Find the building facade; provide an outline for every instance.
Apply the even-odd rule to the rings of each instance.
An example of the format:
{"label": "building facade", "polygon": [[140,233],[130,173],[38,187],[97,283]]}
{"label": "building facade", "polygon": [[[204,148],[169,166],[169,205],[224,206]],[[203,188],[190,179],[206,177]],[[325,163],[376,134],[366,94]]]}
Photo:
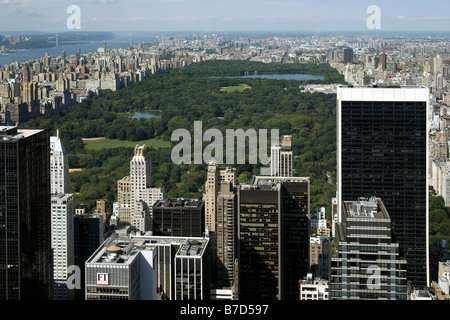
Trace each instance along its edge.
{"label": "building facade", "polygon": [[[412,286],[425,286],[429,284],[428,256],[428,187],[427,183],[428,163],[428,89],[416,87],[385,88],[377,87],[355,87],[339,86],[337,96],[337,160],[338,208],[342,208],[343,201],[352,201],[358,197],[375,195],[382,198],[392,221],[392,226],[400,246],[400,255],[407,260],[407,278]],[[338,220],[342,223],[342,213]]]}
{"label": "building facade", "polygon": [[288,135],[284,135],[278,144],[273,144],[271,147],[271,171],[270,175],[280,177],[293,177],[293,151],[292,136]]}
{"label": "building facade", "polygon": [[0,127],[0,258],[0,300],[27,300],[36,299],[47,300],[52,298],[52,271],[51,228],[50,179],[50,135],[48,130],[23,130],[16,127]]}
{"label": "building facade", "polygon": [[71,193],[71,188],[70,183],[69,172],[68,155],[65,149],[59,136],[59,130],[57,130],[57,136],[50,136],[50,155],[51,187],[51,194],[66,194]]}
{"label": "building facade", "polygon": [[53,261],[53,300],[70,300],[74,299],[74,291],[67,288],[67,282],[68,268],[74,264],[74,209],[73,194],[59,194],[57,195],[52,195],[51,200],[52,222],[52,239]]}
{"label": "building facade", "polygon": [[130,175],[118,181],[118,200],[119,204],[118,213],[119,224],[128,224],[143,232],[152,230],[152,208],[156,201],[164,198],[164,188],[152,188],[151,171],[151,160],[147,152],[147,145],[142,146],[136,145],[133,158],[130,162]]}
{"label": "building facade", "polygon": [[157,200],[153,207],[153,234],[156,236],[192,237],[202,237],[205,233],[204,202],[197,199],[171,198],[168,198],[164,200]]}
{"label": "building facade", "polygon": [[362,198],[357,201],[345,201],[341,209],[342,215],[342,221],[337,225],[336,244],[331,260],[330,293],[330,299],[335,300],[407,300],[406,264],[406,260],[399,258],[399,244],[392,240],[391,219],[381,199],[374,197],[368,198]]}
{"label": "building facade", "polygon": [[308,271],[309,245],[309,178],[255,177],[251,185],[241,185],[238,191],[237,205],[238,227],[237,233],[238,241],[238,266],[239,299],[290,300],[298,299],[299,295],[298,281],[304,277]]}

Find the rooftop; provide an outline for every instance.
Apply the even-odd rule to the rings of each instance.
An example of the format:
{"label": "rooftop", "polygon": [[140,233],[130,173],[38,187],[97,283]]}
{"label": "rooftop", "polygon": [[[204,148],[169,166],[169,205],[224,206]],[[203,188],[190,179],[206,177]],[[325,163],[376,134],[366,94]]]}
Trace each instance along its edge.
{"label": "rooftop", "polygon": [[187,198],[169,198],[162,200],[158,200],[154,205],[154,207],[168,208],[172,207],[185,208],[200,208],[203,203],[204,202],[197,200],[199,199]]}
{"label": "rooftop", "polygon": [[349,218],[368,218],[389,219],[389,216],[385,208],[383,203],[380,198],[373,197],[367,198],[361,198],[357,201],[344,201],[344,206],[345,212]]}
{"label": "rooftop", "polygon": [[252,185],[261,185],[259,186],[268,185],[272,185],[277,184],[283,182],[309,182],[309,177],[285,177],[265,176],[254,176],[253,178]]}
{"label": "rooftop", "polygon": [[135,258],[140,251],[151,251],[157,246],[166,246],[173,245],[178,247],[176,254],[176,256],[181,256],[202,257],[205,249],[209,241],[209,238],[179,237],[172,237],[154,236],[147,234],[124,236],[124,234],[113,233],[92,255],[87,262],[92,263],[123,264],[130,264]]}
{"label": "rooftop", "polygon": [[2,137],[2,140],[17,140],[31,136],[40,132],[44,131],[44,129],[18,129],[17,127],[13,126],[0,126],[0,137]]}

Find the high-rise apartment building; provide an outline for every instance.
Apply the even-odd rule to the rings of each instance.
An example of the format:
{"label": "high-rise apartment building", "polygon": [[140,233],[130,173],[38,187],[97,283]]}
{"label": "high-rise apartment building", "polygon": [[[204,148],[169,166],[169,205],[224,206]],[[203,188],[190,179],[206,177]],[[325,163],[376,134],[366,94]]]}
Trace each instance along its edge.
{"label": "high-rise apartment building", "polygon": [[353,300],[357,299],[370,300],[407,300],[406,270],[405,269],[406,261],[399,256],[399,244],[392,240],[391,220],[385,206],[380,198],[372,197],[370,198],[361,198],[357,201],[344,201],[341,210],[342,221],[338,225],[338,230],[336,239],[337,247],[333,253],[331,261],[331,271],[330,282],[331,286],[330,299],[343,300]]}
{"label": "high-rise apartment building", "polygon": [[351,48],[347,48],[345,49],[344,50],[344,58],[343,60],[344,64],[348,64],[348,63],[352,64],[353,62],[353,49]]}
{"label": "high-rise apartment building", "polygon": [[[353,201],[361,196],[369,197],[375,195],[382,199],[392,221],[392,228],[400,247],[400,254],[407,262],[407,278],[412,286],[425,286],[429,284],[428,257],[428,188],[427,184],[428,162],[428,89],[417,87],[384,88],[378,87],[355,87],[339,86],[337,94],[337,180],[338,188],[337,199],[339,212],[345,201]],[[342,224],[342,212],[338,213],[338,222]]]}
{"label": "high-rise apartment building", "polygon": [[48,130],[28,130],[15,127],[0,127],[0,291],[0,300],[11,300],[52,299],[52,263],[51,240],[50,173],[50,134]]}
{"label": "high-rise apartment building", "polygon": [[205,192],[203,195],[203,200],[205,204],[205,221],[209,231],[214,233],[216,230],[216,217],[217,203],[216,201],[220,186],[221,181],[230,181],[234,186],[236,182],[235,171],[237,171],[233,168],[228,167],[221,169],[217,163],[214,159],[209,162],[206,182],[205,185]]}
{"label": "high-rise apartment building", "polygon": [[282,137],[280,142],[271,146],[271,176],[282,177],[293,177],[293,151],[292,136],[286,135]]}
{"label": "high-rise apartment building", "polygon": [[217,280],[217,287],[232,287],[235,281],[234,276],[234,268],[235,260],[237,256],[236,252],[237,246],[237,226],[236,193],[233,184],[229,181],[223,180],[220,185],[219,193],[217,195],[217,209],[216,248],[216,259],[215,263]]}
{"label": "high-rise apartment building", "polygon": [[291,178],[262,176],[255,177],[251,185],[241,185],[238,191],[237,204],[238,228],[237,232],[238,242],[238,247],[237,251],[239,268],[238,274],[239,292],[239,299],[294,300],[299,298],[299,281],[308,273],[309,239],[309,178]]}
{"label": "high-rise apartment building", "polygon": [[153,188],[151,178],[151,161],[147,151],[146,145],[141,146],[136,145],[133,158],[130,162],[130,175],[118,181],[118,198],[119,206],[118,211],[119,223],[124,224],[130,224],[140,231],[148,231],[152,229],[152,208],[156,201],[164,198],[164,189],[160,188]]}
{"label": "high-rise apartment building", "polygon": [[381,66],[381,70],[384,71],[388,70],[387,69],[387,56],[385,52],[384,52],[379,55],[379,66]]}
{"label": "high-rise apartment building", "polygon": [[[203,201],[205,204],[205,222],[208,235],[210,239],[210,245],[212,273],[212,281],[214,287],[218,287],[227,286],[228,280],[225,280],[225,273],[229,271],[229,266],[224,268],[219,257],[218,249],[219,245],[222,251],[225,241],[222,237],[229,237],[230,233],[224,231],[223,221],[229,214],[228,209],[223,208],[224,200],[219,198],[222,188],[232,188],[224,193],[234,192],[234,186],[236,182],[235,169],[230,167],[220,168],[215,159],[213,159],[209,162],[205,187],[205,191],[203,195]],[[225,197],[229,198],[229,194]],[[224,258],[222,252],[222,258]]]}
{"label": "high-rise apartment building", "polygon": [[74,215],[73,217],[74,209],[73,194],[56,194],[51,196],[52,223],[52,240],[53,262],[53,300],[70,300],[74,299],[74,291],[67,288],[67,284],[68,268],[74,264]]}
{"label": "high-rise apartment building", "polygon": [[63,145],[61,139],[59,135],[59,130],[57,130],[57,136],[50,136],[50,162],[51,184],[51,194],[64,194],[71,193],[71,190],[69,173],[68,154]]}

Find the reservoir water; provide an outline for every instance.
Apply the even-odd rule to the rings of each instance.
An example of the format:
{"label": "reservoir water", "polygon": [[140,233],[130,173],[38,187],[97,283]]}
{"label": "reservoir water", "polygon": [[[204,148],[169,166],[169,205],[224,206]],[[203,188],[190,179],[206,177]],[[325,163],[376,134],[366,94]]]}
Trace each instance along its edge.
{"label": "reservoir water", "polygon": [[255,79],[259,78],[264,79],[285,80],[307,81],[312,80],[322,80],[325,78],[321,75],[304,74],[298,73],[300,74],[264,74],[256,75],[234,76],[218,76],[208,77],[211,78],[233,78],[231,79],[238,78],[250,78]]}

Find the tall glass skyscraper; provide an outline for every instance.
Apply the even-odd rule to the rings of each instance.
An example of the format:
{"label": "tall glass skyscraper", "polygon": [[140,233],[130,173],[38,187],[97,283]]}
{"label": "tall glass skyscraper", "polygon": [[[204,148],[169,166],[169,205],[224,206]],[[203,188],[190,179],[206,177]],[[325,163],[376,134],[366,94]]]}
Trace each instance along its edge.
{"label": "tall glass skyscraper", "polygon": [[15,127],[0,127],[0,300],[46,300],[51,299],[52,291],[52,266],[51,233],[50,184],[50,135],[48,130],[19,130]]}
{"label": "tall glass skyscraper", "polygon": [[[407,260],[407,281],[414,286],[426,286],[429,282],[428,257],[428,188],[427,183],[428,161],[428,89],[417,87],[356,87],[340,86],[337,93],[337,150],[338,208],[342,208],[343,201],[351,201],[362,196],[366,197],[375,196],[382,198],[392,220],[392,227],[395,239],[400,245],[400,255]],[[338,221],[342,222],[341,214]]]}

